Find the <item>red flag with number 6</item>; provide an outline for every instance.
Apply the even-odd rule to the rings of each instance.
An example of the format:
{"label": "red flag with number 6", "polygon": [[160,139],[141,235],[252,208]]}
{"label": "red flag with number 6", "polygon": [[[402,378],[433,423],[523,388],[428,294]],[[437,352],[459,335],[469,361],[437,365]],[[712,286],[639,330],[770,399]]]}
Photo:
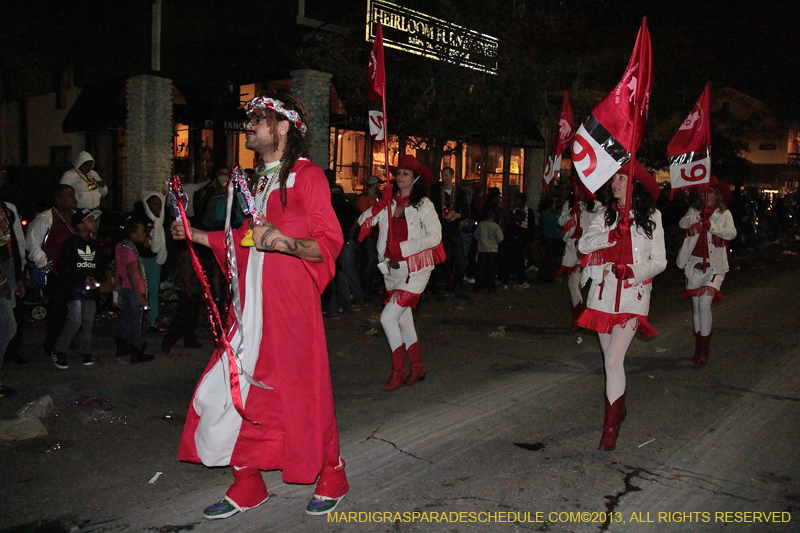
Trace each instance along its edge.
{"label": "red flag with number 6", "polygon": [[688,117],[684,121],[669,144],[667,150],[670,166],[671,187],[673,191],[680,188],[708,183],[711,175],[710,162],[710,146],[711,142],[710,129],[710,91],[711,83],[708,81],[703,92]]}

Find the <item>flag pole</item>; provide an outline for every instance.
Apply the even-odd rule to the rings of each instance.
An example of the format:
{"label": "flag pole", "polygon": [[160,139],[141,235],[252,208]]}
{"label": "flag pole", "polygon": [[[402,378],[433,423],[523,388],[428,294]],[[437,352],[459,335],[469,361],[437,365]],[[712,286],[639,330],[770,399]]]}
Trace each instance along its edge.
{"label": "flag pole", "polygon": [[[626,181],[626,197],[623,215],[618,213],[618,218],[621,217],[621,220],[628,221],[630,215],[632,194],[632,186],[635,161],[635,152],[632,152],[630,162],[632,166]],[[619,312],[619,308],[621,297],[621,291],[623,283],[623,279],[618,279],[615,304],[615,312]],[[634,115],[634,119],[631,137],[635,143],[637,132],[638,116]],[[641,46],[639,51],[638,64],[640,70],[643,63],[642,58],[645,47]],[[643,16],[643,19],[640,31],[646,30],[646,24],[647,18]],[[634,101],[635,112],[640,112],[637,105],[636,97],[639,94],[635,94]],[[640,88],[637,86],[637,93]],[[627,238],[631,238],[630,233]]]}
{"label": "flag pole", "polygon": [[[632,193],[633,170],[635,161],[635,152],[631,152],[631,175],[628,177],[626,185],[626,197],[624,219],[627,220],[629,216]],[[641,45],[639,52],[638,64],[640,70],[643,63],[642,58],[644,53],[645,47]],[[636,140],[638,120],[637,116],[633,124],[632,135],[632,139]],[[646,30],[647,17],[643,17],[642,25],[640,31]],[[634,106],[638,107],[635,97],[634,102]],[[638,92],[639,87],[637,87]]]}
{"label": "flag pole", "polygon": [[[702,272],[705,274],[707,269],[708,257],[708,247],[707,242],[708,240],[707,231],[704,224],[702,230],[702,237],[705,241],[703,263],[703,268]],[[703,209],[701,212],[701,222],[704,221],[703,216],[705,212],[708,207],[708,203],[709,187],[706,185],[704,195],[704,204]],[[710,221],[710,215],[709,218]]]}

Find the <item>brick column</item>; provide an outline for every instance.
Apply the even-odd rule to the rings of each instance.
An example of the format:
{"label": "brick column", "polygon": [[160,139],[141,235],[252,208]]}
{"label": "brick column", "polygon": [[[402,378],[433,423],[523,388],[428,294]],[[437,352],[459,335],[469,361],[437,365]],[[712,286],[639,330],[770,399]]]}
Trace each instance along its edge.
{"label": "brick column", "polygon": [[127,96],[126,154],[123,199],[123,208],[130,211],[134,202],[140,198],[142,192],[148,190],[165,191],[166,181],[171,177],[174,140],[172,92],[172,80],[152,75],[140,75],[129,78],[126,84]]}
{"label": "brick column", "polygon": [[292,79],[292,95],[302,100],[307,109],[309,116],[308,132],[307,136],[310,146],[309,155],[310,159],[324,169],[330,168],[330,132],[329,121],[330,81],[333,74],[307,69],[290,71],[290,75]]}

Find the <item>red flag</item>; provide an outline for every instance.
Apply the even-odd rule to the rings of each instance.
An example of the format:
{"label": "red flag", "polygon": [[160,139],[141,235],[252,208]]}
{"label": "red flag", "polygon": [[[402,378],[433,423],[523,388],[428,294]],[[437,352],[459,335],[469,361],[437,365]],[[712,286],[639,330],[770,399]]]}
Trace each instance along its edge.
{"label": "red flag", "polygon": [[560,170],[562,155],[571,142],[574,135],[574,125],[572,112],[568,97],[568,92],[564,91],[561,114],[558,127],[559,133],[554,143],[553,154],[548,160],[543,178],[546,186],[550,184],[554,178],[558,176]]}
{"label": "red flag", "polygon": [[710,131],[710,95],[711,83],[708,82],[692,111],[679,128],[677,132],[667,147],[667,152],[670,164],[671,187],[673,191],[679,188],[707,183],[710,179],[710,146],[711,142]]}
{"label": "red flag", "polygon": [[385,93],[385,85],[386,83],[385,74],[382,29],[382,25],[379,21],[377,28],[372,50],[371,51],[369,62],[368,96],[370,100],[376,101],[380,101],[383,97]]}
{"label": "red flag", "polygon": [[643,137],[649,107],[652,53],[648,28],[644,17],[632,55],[625,73],[615,89],[596,106],[587,120],[581,126],[575,136],[572,148],[574,165],[581,179],[590,191],[594,192],[635,155]]}
{"label": "red flag", "polygon": [[383,141],[385,138],[385,87],[386,83],[385,74],[382,29],[382,24],[378,22],[374,43],[370,55],[368,70],[368,97],[371,102],[382,102],[382,105],[372,106],[369,112],[369,121],[370,133],[376,141]]}

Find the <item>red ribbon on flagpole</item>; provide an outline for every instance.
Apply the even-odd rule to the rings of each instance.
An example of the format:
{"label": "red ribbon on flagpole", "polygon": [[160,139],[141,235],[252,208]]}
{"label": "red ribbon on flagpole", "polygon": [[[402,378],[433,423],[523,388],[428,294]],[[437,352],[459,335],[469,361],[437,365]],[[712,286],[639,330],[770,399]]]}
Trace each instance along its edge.
{"label": "red ribbon on flagpole", "polygon": [[[217,346],[221,351],[227,355],[230,377],[231,396],[236,410],[242,418],[254,424],[259,424],[245,415],[238,370],[235,355],[226,334],[224,326],[202,266],[192,245],[192,238],[182,201],[177,201],[175,205],[179,211],[185,234],[193,268],[200,283],[204,300],[208,309],[212,332]],[[175,198],[182,198],[182,185],[179,175],[174,175],[169,182],[171,190]]]}

